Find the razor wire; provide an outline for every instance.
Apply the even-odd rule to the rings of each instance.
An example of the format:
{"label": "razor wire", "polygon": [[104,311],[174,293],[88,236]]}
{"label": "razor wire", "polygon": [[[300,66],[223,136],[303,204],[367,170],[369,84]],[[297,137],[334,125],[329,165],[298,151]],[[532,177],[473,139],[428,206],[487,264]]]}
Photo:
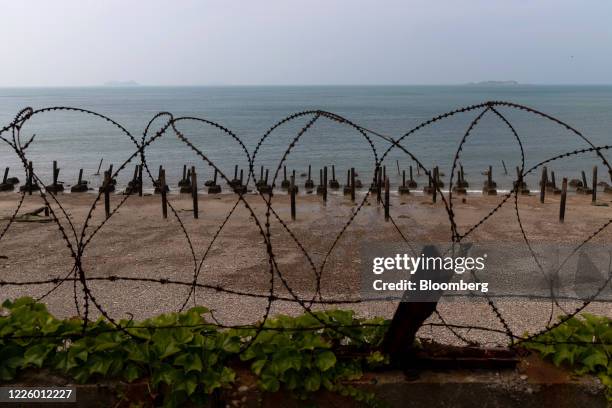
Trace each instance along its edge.
{"label": "razor wire", "polygon": [[[594,152],[612,178],[612,168],[602,152],[612,149],[611,145],[596,146],[578,130],[557,118],[524,105],[501,101],[489,101],[483,103],[459,108],[431,118],[419,124],[396,139],[361,126],[338,114],[321,110],[308,110],[289,115],[270,127],[258,141],[252,153],[240,137],[228,128],[216,122],[193,116],[176,117],[170,112],[161,112],[153,116],[138,139],[123,126],[108,116],[89,110],[75,107],[55,106],[38,109],[26,108],[17,113],[12,122],[0,129],[0,138],[20,160],[27,175],[29,173],[27,150],[35,140],[34,134],[24,143],[21,135],[23,126],[35,116],[57,112],[72,112],[97,118],[107,122],[132,141],[136,149],[109,177],[113,179],[132,162],[138,161],[154,186],[157,182],[149,167],[146,155],[147,148],[162,137],[172,134],[208,166],[216,171],[225,182],[231,185],[229,178],[213,160],[178,129],[177,124],[184,122],[195,122],[215,129],[236,142],[242,151],[248,170],[245,186],[262,182],[255,173],[255,160],[265,142],[279,127],[296,120],[306,120],[289,143],[273,173],[270,191],[257,191],[265,207],[265,216],[258,215],[242,190],[235,191],[236,200],[214,232],[200,259],[197,254],[191,237],[180,214],[168,200],[167,204],[185,239],[193,269],[192,280],[112,275],[103,277],[88,275],[82,261],[94,238],[133,194],[125,194],[111,210],[109,216],[97,225],[93,223],[93,214],[105,191],[99,189],[79,231],[55,192],[47,191],[36,172],[30,171],[30,176],[72,258],[70,270],[65,276],[35,280],[11,281],[0,279],[0,287],[52,285],[38,300],[44,299],[65,284],[72,284],[75,307],[83,322],[82,336],[86,334],[92,306],[117,330],[128,332],[97,299],[89,284],[93,282],[137,282],[188,287],[189,291],[179,310],[183,310],[191,300],[196,303],[196,289],[234,296],[265,300],[266,304],[262,318],[255,325],[225,325],[218,322],[206,324],[220,328],[254,328],[256,332],[244,349],[264,330],[293,330],[289,328],[271,328],[265,326],[275,302],[296,303],[319,323],[320,327],[306,328],[313,330],[329,328],[350,338],[350,333],[342,331],[351,327],[323,322],[312,310],[315,305],[352,305],[377,299],[328,298],[323,296],[321,283],[328,260],[339,242],[367,203],[371,193],[368,189],[332,241],[319,265],[287,221],[274,209],[275,184],[281,170],[294,148],[318,121],[327,120],[347,127],[364,140],[372,154],[373,185],[377,184],[377,174],[389,152],[396,150],[406,155],[431,180],[434,169],[425,166],[421,160],[404,145],[406,140],[429,126],[448,118],[469,113],[476,114],[466,130],[453,157],[447,196],[436,181],[433,185],[447,213],[450,232],[448,242],[455,246],[483,225],[513,198],[516,221],[523,240],[541,273],[545,272],[523,226],[519,210],[519,188],[525,176],[556,160]],[[454,175],[466,142],[483,117],[491,113],[510,131],[520,150],[520,166],[513,188],[483,217],[463,231],[459,230],[453,208],[453,186]],[[241,203],[247,211],[263,242],[268,262],[269,290],[265,293],[235,289],[199,281],[204,263],[218,238]],[[586,143],[587,147],[566,152],[547,159],[525,169],[526,152],[518,131],[500,111],[500,107],[523,111],[564,128]],[[551,290],[551,315],[546,326],[539,331],[527,336],[515,334],[491,295],[483,294],[487,304],[504,329],[448,323],[438,309],[435,313],[440,323],[426,322],[423,326],[446,328],[461,342],[474,344],[457,330],[477,331],[504,334],[514,347],[524,341],[537,341],[537,337],[553,329],[585,309],[611,283],[611,272],[602,286],[572,311],[564,310]],[[271,235],[271,221],[278,222],[294,243],[314,276],[315,290],[311,297],[300,296],[286,277],[286,272],[279,265]],[[16,220],[28,190],[23,190],[15,208],[0,232],[0,243]],[[581,248],[605,230],[612,222],[610,218],[586,237],[563,261],[559,269]],[[413,250],[408,236],[390,214],[391,224],[407,247]],[[551,324],[555,304],[566,314],[557,323]],[[375,147],[374,138],[385,140],[389,145],[381,154]],[[275,287],[278,280],[287,294],[278,294]],[[155,131],[151,130],[158,120],[165,120]],[[79,300],[79,289],[84,297]]]}

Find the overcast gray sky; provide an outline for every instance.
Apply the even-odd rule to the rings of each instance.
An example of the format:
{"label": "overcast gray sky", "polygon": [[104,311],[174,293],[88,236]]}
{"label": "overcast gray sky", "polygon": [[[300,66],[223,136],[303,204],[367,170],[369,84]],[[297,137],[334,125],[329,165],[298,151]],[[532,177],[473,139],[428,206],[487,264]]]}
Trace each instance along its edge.
{"label": "overcast gray sky", "polygon": [[133,80],[145,85],[306,84],[448,84],[487,80],[516,80],[523,83],[574,84],[612,84],[612,1],[608,0],[403,0],[308,0],[213,1],[169,0],[164,1],[74,0],[2,1],[0,29],[0,86],[99,85],[112,80]]}

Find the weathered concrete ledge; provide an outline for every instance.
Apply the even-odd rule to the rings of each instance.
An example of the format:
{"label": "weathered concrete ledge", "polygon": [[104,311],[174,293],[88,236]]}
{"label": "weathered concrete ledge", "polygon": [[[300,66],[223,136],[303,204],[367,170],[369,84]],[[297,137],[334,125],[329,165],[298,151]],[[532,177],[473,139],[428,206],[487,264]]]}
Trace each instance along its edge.
{"label": "weathered concrete ledge", "polygon": [[[533,408],[552,407],[607,407],[604,388],[597,378],[589,376],[576,377],[565,371],[532,356],[522,360],[517,369],[495,370],[484,370],[420,371],[406,374],[400,371],[390,371],[366,373],[361,379],[350,383],[356,387],[373,391],[379,399],[394,407],[420,407],[427,406],[460,408],[477,406],[481,408],[492,407],[498,408],[509,407]],[[223,391],[209,407],[302,407],[310,403],[322,408],[329,407],[353,407],[361,405],[350,398],[325,391],[317,392],[310,401],[301,401],[285,392],[270,394],[260,392],[257,388],[255,376],[246,369],[237,368],[237,384],[233,389]],[[44,404],[45,407],[129,407],[131,402],[144,402],[144,406],[154,406],[154,402],[148,391],[147,382],[127,383],[106,381],[93,384],[77,385],[77,404]],[[64,386],[72,384],[69,380],[43,370],[27,372],[11,384],[23,386]]]}
{"label": "weathered concrete ledge", "polygon": [[[590,376],[573,376],[568,371],[560,369],[533,356],[522,360],[517,369],[497,370],[475,370],[423,371],[405,374],[400,371],[391,371],[376,373],[368,373],[361,379],[351,384],[372,391],[383,401],[393,407],[450,407],[457,408],[478,406],[480,408],[493,407],[497,408],[510,407],[532,408],[553,407],[608,407],[604,388],[597,378]],[[304,403],[284,393],[262,394],[242,386],[238,391],[225,396],[225,402],[231,407],[302,407]],[[327,392],[318,392],[312,402],[319,407],[349,407],[360,406],[354,400]]]}

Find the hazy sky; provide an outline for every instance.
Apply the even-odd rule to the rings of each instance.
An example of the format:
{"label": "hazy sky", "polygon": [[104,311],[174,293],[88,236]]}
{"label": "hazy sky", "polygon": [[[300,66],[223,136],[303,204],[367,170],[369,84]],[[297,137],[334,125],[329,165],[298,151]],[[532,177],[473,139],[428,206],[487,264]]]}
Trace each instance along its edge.
{"label": "hazy sky", "polygon": [[612,1],[608,0],[403,0],[315,0],[303,1],[281,0],[207,1],[169,0],[163,1],[109,0],[1,1],[0,44],[0,86],[99,85],[112,80],[132,80],[149,85],[291,84],[449,84],[473,81],[510,79],[525,83],[569,83],[612,84]]}

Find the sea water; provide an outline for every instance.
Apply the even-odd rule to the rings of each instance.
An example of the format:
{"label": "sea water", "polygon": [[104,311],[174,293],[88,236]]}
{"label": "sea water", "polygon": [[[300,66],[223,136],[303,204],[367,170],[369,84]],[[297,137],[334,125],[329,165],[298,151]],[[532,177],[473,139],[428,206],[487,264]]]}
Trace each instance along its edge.
{"label": "sea water", "polygon": [[[317,114],[310,113],[281,124],[262,143],[262,138],[269,129],[288,116],[298,112],[322,110],[339,115],[355,124],[389,138],[398,139],[407,132],[430,118],[461,107],[491,100],[507,101],[525,105],[553,116],[577,129],[595,145],[612,144],[612,86],[338,86],[164,87],[0,88],[0,124],[4,126],[10,123],[21,108],[38,109],[55,106],[66,106],[91,110],[112,118],[139,141],[148,122],[159,112],[170,112],[176,117],[195,117],[217,123],[239,137],[251,158],[259,145],[253,161],[257,178],[262,165],[269,169],[271,180],[291,143]],[[493,167],[493,177],[501,190],[510,189],[518,166],[527,169],[546,159],[590,145],[571,131],[543,117],[505,107],[497,107],[498,111],[510,122],[523,146],[523,158],[516,136],[494,112],[487,111],[467,138],[457,162],[464,167],[470,190],[480,191],[488,165]],[[36,135],[25,156],[34,163],[36,173],[46,184],[52,181],[52,161],[56,159],[61,170],[59,180],[69,184],[76,183],[79,168],[94,187],[102,180],[96,174],[101,158],[103,171],[112,163],[115,170],[137,150],[135,143],[118,128],[101,118],[76,112],[53,111],[36,115],[21,128],[21,139],[25,141]],[[299,176],[312,166],[312,178],[317,185],[321,167],[334,165],[337,179],[344,185],[347,170],[353,166],[366,187],[372,179],[375,157],[380,158],[390,145],[389,141],[370,133],[366,137],[355,128],[320,116],[296,143],[283,162],[289,173],[295,169],[300,185],[305,178]],[[404,138],[401,145],[425,167],[439,166],[446,184],[461,140],[472,122],[482,110],[474,110],[436,122]],[[248,157],[241,145],[224,131],[205,122],[184,119],[176,122],[176,129],[231,179],[237,164],[247,172]],[[200,181],[212,178],[212,168],[170,130],[146,149],[146,160],[154,178],[159,165],[163,165],[171,188],[180,179],[183,165],[196,165]],[[595,154],[589,153],[553,161],[546,166],[555,173],[558,185],[562,177],[579,178],[584,169],[589,180],[594,165],[600,166],[599,180],[611,182],[606,170]],[[392,184],[401,182],[400,172],[412,165],[420,188],[426,180],[421,169],[417,178],[416,161],[404,151],[394,148],[383,161]],[[24,177],[23,165],[9,145],[1,143],[0,167],[11,166],[10,176]],[[132,176],[134,166],[141,159],[137,156],[119,175],[119,184],[124,185]],[[540,168],[527,177],[532,190],[537,189]],[[151,125],[150,136],[165,124],[167,117],[161,117]],[[612,151],[603,151],[605,158],[612,160]],[[3,132],[2,137],[12,138],[11,132]]]}

